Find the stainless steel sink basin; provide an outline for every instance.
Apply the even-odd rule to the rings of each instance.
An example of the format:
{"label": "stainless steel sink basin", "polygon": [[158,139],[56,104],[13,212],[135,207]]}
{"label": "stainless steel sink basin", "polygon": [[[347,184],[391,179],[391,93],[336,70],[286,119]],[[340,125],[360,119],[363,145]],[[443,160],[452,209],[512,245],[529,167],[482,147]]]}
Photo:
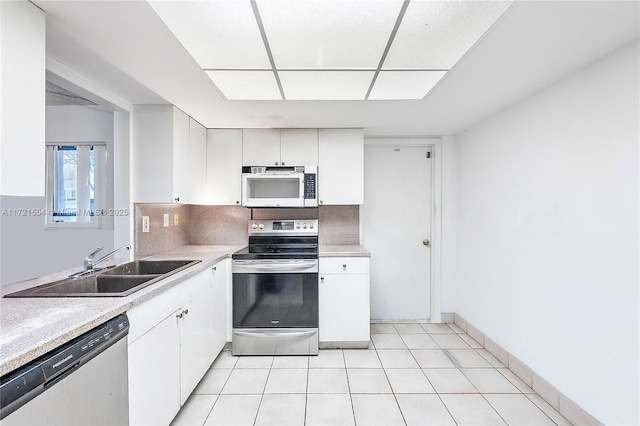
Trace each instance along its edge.
{"label": "stainless steel sink basin", "polygon": [[200,260],[172,260],[168,261],[135,261],[123,264],[107,270],[75,278],[69,278],[8,294],[3,297],[20,297],[24,298],[37,297],[122,297],[130,294],[193,265],[200,262]]}
{"label": "stainless steel sink basin", "polygon": [[184,260],[160,260],[156,261],[152,260],[137,260],[111,268],[102,273],[101,275],[146,275],[174,273],[186,268],[200,261]]}

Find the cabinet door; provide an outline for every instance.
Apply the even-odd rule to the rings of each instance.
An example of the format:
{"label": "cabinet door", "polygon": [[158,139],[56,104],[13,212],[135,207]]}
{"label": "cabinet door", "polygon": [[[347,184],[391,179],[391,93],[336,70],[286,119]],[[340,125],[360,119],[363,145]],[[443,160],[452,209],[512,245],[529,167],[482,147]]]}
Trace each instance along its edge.
{"label": "cabinet door", "polygon": [[212,311],[212,284],[213,278],[209,270],[205,270],[189,280],[188,299],[181,312],[180,327],[180,367],[181,375],[180,386],[181,404],[183,404],[206,372],[215,358],[212,338],[213,334]]}
{"label": "cabinet door", "polygon": [[242,130],[236,129],[207,129],[207,204],[222,205],[240,205],[241,195],[242,153]]}
{"label": "cabinet door", "polygon": [[193,119],[190,119],[189,146],[189,170],[190,174],[189,183],[189,196],[187,201],[192,204],[206,204],[206,192],[207,154],[206,156],[207,144],[206,129]]}
{"label": "cabinet door", "polygon": [[131,144],[130,170],[135,170],[136,178],[131,180],[131,202],[158,202],[167,203],[172,202],[173,194],[173,122],[173,107],[166,105],[134,105],[131,120],[132,137]]}
{"label": "cabinet door", "polygon": [[292,166],[318,166],[318,129],[281,129],[280,138],[280,159],[283,166],[289,165]]}
{"label": "cabinet door", "polygon": [[364,204],[364,142],[362,129],[319,129],[318,134],[319,161],[318,168],[318,180],[319,204],[324,205]]}
{"label": "cabinet door", "polygon": [[180,396],[180,344],[178,319],[176,315],[181,311],[177,310],[128,346],[129,405],[130,425],[168,425],[179,411],[181,405]]}
{"label": "cabinet door", "polygon": [[319,293],[319,341],[324,342],[368,342],[370,337],[369,286],[369,274],[320,274]]}
{"label": "cabinet door", "polygon": [[176,202],[188,203],[190,194],[190,172],[191,168],[189,162],[190,158],[189,151],[189,145],[190,117],[175,107],[173,109],[173,201]]}
{"label": "cabinet door", "polygon": [[212,341],[213,343],[214,357],[222,350],[227,341],[227,262],[224,260],[219,262],[212,268],[213,276],[212,307],[212,312],[213,334]]}
{"label": "cabinet door", "polygon": [[242,162],[243,166],[280,166],[280,129],[243,129],[243,140],[242,147],[243,157]]}

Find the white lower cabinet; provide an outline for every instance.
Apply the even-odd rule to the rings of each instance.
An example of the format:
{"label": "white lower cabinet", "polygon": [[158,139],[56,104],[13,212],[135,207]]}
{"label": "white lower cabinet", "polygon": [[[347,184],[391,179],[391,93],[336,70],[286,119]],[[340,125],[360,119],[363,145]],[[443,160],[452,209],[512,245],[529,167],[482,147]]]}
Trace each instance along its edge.
{"label": "white lower cabinet", "polygon": [[369,257],[338,257],[324,258],[320,257],[319,262],[319,340],[322,347],[367,347],[370,338]]}
{"label": "white lower cabinet", "polygon": [[180,363],[179,326],[177,317],[178,309],[136,340],[129,343],[128,350],[129,402],[129,421],[131,425],[165,425],[170,423],[180,408]]}
{"label": "white lower cabinet", "polygon": [[231,268],[231,259],[226,259],[216,264],[212,269],[213,274],[212,311],[213,322],[212,339],[213,347],[216,357],[224,347],[227,341],[228,316],[228,306],[227,308],[228,298],[227,291],[230,286],[231,278],[230,274]]}
{"label": "white lower cabinet", "polygon": [[129,409],[131,425],[169,425],[184,403],[206,372],[226,342],[226,285],[226,259],[213,266],[203,271],[127,312],[130,322],[128,355],[129,363]]}
{"label": "white lower cabinet", "polygon": [[180,328],[180,372],[180,405],[184,403],[204,375],[215,358],[213,342],[212,287],[213,278],[210,270],[206,270],[190,279],[187,284],[185,302],[181,311],[177,315]]}

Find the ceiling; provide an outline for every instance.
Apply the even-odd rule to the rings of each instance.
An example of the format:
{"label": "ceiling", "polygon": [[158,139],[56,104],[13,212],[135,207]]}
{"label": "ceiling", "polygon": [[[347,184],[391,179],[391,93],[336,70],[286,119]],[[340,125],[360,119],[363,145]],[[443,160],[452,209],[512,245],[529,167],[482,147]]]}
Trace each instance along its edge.
{"label": "ceiling", "polygon": [[46,81],[46,93],[45,102],[46,106],[85,106],[87,105],[94,106],[98,104],[77,94],[69,90],[57,85],[50,81]]}
{"label": "ceiling", "polygon": [[[172,103],[209,128],[277,127],[363,127],[367,136],[424,136],[457,134],[510,105],[537,92],[563,77],[638,39],[640,9],[637,1],[515,1],[461,58],[454,57],[443,70],[450,69],[424,99],[380,100],[227,100],[217,85],[212,82],[203,67],[178,39],[149,3],[142,1],[32,1],[47,14],[47,56],[95,85],[132,104]],[[398,64],[403,55],[390,48],[384,63],[361,70],[351,63],[349,74],[387,71],[383,64]],[[277,53],[271,52],[279,60],[283,80],[307,80],[284,70],[295,67],[286,60],[298,60],[298,54]],[[292,52],[313,42],[304,36],[306,28],[298,28],[301,40],[281,41],[274,31],[269,44],[290,47]],[[393,43],[402,39],[400,28],[409,21],[409,7],[424,7],[434,2],[411,0]],[[305,72],[322,71],[316,56],[294,65]],[[408,64],[399,79],[412,82],[411,72],[430,69],[431,65],[421,62],[410,72]],[[238,63],[229,65],[211,64],[207,69],[231,67],[238,72],[246,72],[249,65]],[[389,43],[388,24],[386,34],[370,34],[377,46]],[[265,9],[259,9],[266,32],[271,19]],[[255,4],[260,7],[281,0],[257,0]],[[257,25],[254,15],[252,21],[240,20],[237,25]],[[407,90],[421,86],[417,78]],[[347,48],[346,62],[355,58]],[[236,61],[249,60],[243,55],[236,55]],[[358,0],[343,0],[348,3],[363,4]],[[340,74],[339,82],[345,84],[344,74]],[[388,1],[402,7],[404,3]],[[273,74],[273,67],[268,67],[267,72]]]}
{"label": "ceiling", "polygon": [[158,15],[227,99],[236,100],[370,100],[423,99],[446,73],[500,16],[512,2],[498,1],[340,0],[232,0],[173,2],[153,0],[149,2]]}

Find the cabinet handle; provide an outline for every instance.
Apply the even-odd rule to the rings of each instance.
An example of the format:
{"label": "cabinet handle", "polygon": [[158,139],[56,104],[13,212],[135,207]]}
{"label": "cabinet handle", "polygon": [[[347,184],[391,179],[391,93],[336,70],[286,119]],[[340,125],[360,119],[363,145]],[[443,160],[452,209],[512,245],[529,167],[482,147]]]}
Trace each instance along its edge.
{"label": "cabinet handle", "polygon": [[186,315],[190,312],[188,311],[190,310],[186,309],[183,311],[184,315]]}
{"label": "cabinet handle", "polygon": [[216,271],[217,269],[217,267],[215,266],[211,268],[213,269],[211,270]]}
{"label": "cabinet handle", "polygon": [[323,281],[324,281],[324,277],[321,277],[320,280]]}
{"label": "cabinet handle", "polygon": [[240,201],[236,201],[236,205],[239,205],[240,203]]}
{"label": "cabinet handle", "polygon": [[181,312],[177,314],[176,317],[177,319],[181,319],[183,317],[183,313]]}
{"label": "cabinet handle", "polygon": [[320,200],[319,203],[322,204],[323,204],[323,200]]}
{"label": "cabinet handle", "polygon": [[286,164],[283,162],[281,162],[281,165],[283,166]]}
{"label": "cabinet handle", "polygon": [[180,201],[180,199],[181,198],[177,197],[175,198],[174,199],[174,200],[176,203]]}
{"label": "cabinet handle", "polygon": [[347,265],[345,264],[341,265],[343,266],[343,269],[347,269]]}
{"label": "cabinet handle", "polygon": [[276,167],[278,164],[277,160],[275,163]]}

